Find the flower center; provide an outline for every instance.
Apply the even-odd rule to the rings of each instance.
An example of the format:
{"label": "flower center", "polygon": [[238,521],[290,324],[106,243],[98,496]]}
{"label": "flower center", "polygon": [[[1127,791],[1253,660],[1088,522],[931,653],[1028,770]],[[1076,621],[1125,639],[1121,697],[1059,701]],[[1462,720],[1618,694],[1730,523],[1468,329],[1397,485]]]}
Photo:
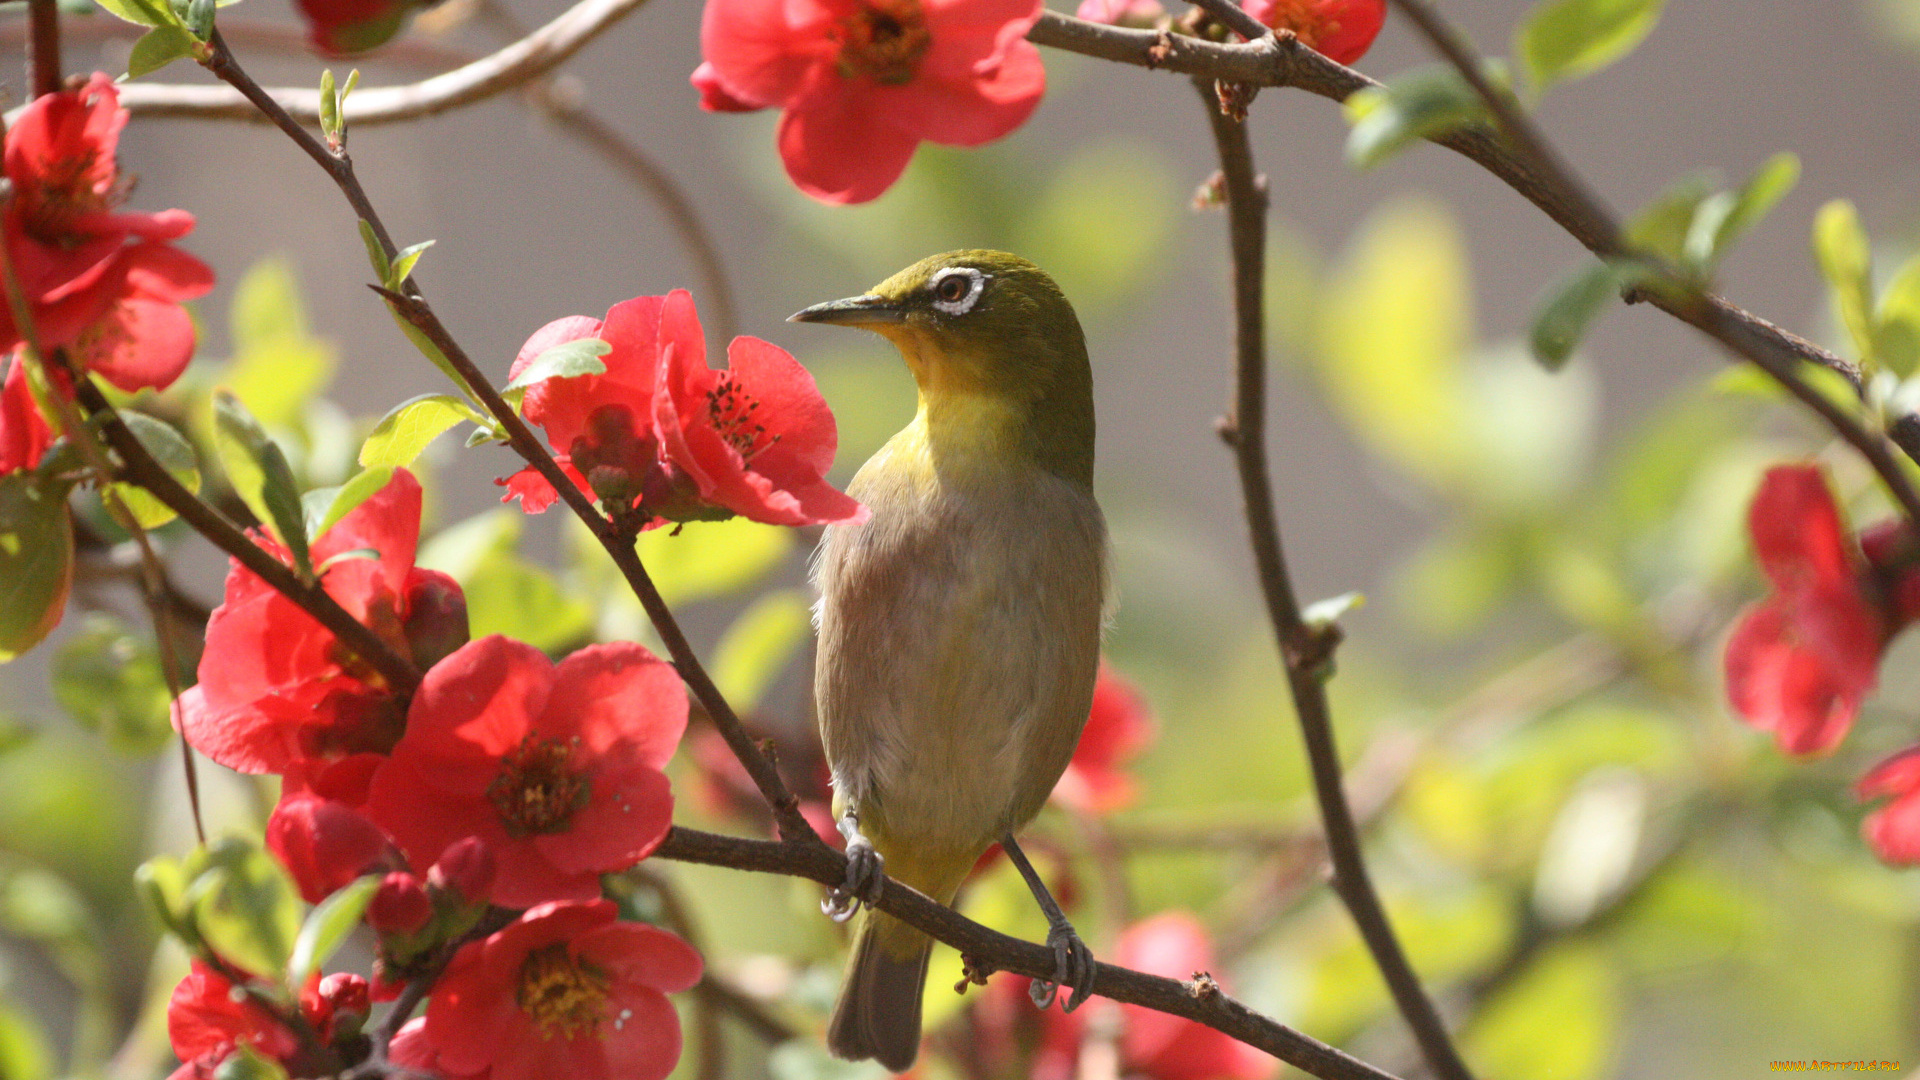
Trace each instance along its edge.
{"label": "flower center", "polygon": [[765,425],[757,422],[755,415],[761,404],[737,386],[731,372],[720,372],[716,383],[706,396],[708,421],[714,431],[746,461],[779,440],[778,434],[768,437]]}
{"label": "flower center", "polygon": [[1276,30],[1289,30],[1308,46],[1318,49],[1321,43],[1340,31],[1341,23],[1331,13],[1325,0],[1273,0],[1268,24]]}
{"label": "flower center", "polygon": [[516,1000],[521,1011],[530,1018],[544,1040],[558,1037],[567,1039],[594,1034],[604,1014],[609,994],[609,975],[570,954],[565,943],[556,943],[529,953],[522,965]]}
{"label": "flower center", "polygon": [[855,12],[840,21],[833,34],[840,46],[838,68],[841,75],[850,79],[866,76],[883,85],[902,85],[914,79],[920,61],[932,43],[920,0],[866,0]]}
{"label": "flower center", "polygon": [[588,803],[592,787],[587,776],[571,767],[571,757],[579,739],[563,742],[530,734],[502,757],[500,772],[486,791],[496,808],[509,835],[516,838],[565,831],[576,813]]}

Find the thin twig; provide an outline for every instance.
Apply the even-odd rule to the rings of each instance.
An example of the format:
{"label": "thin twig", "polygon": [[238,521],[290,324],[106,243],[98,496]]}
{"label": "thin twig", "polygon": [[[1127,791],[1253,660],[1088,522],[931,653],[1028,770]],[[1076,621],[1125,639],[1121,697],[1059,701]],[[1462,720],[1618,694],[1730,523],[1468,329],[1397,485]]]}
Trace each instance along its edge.
{"label": "thin twig", "polygon": [[1204,11],[1225,26],[1249,41],[1257,42],[1272,36],[1272,31],[1233,0],[1192,0],[1193,6]]}
{"label": "thin twig", "polygon": [[1236,459],[1259,580],[1288,677],[1325,830],[1333,887],[1347,907],[1394,1000],[1436,1076],[1444,1080],[1470,1080],[1471,1075],[1400,945],[1369,878],[1355,818],[1346,796],[1324,683],[1338,631],[1305,623],[1286,567],[1267,466],[1265,424],[1264,260],[1267,194],[1254,168],[1245,121],[1223,114],[1210,80],[1195,79],[1219,151],[1232,255],[1236,377],[1233,410],[1223,429]]}
{"label": "thin twig", "polygon": [[[169,694],[170,709],[176,706],[183,692],[184,671],[172,633],[167,625],[169,606],[169,583],[164,565],[153,548],[148,534],[114,490],[103,487],[102,496],[112,515],[127,528],[137,545],[140,557],[144,587],[141,591],[148,608],[165,681]],[[203,848],[208,841],[204,825],[197,769],[192,747],[182,731],[180,738],[184,782],[197,841]]]}
{"label": "thin twig", "polygon": [[29,0],[30,34],[28,49],[28,74],[33,96],[37,97],[59,91],[62,81],[61,30],[57,0]]}
{"label": "thin twig", "polygon": [[[1200,1022],[1325,1080],[1393,1080],[1392,1075],[1252,1010],[1228,995],[1187,982],[1155,976],[1100,962],[1096,979],[1098,995]],[[875,907],[958,949],[977,971],[1001,971],[1045,980],[1055,972],[1054,951],[1041,944],[1023,941],[987,928],[897,882],[890,882]],[[654,855],[680,861],[807,878],[830,887],[845,880],[845,856],[826,845],[757,840],[702,832],[675,826]]]}

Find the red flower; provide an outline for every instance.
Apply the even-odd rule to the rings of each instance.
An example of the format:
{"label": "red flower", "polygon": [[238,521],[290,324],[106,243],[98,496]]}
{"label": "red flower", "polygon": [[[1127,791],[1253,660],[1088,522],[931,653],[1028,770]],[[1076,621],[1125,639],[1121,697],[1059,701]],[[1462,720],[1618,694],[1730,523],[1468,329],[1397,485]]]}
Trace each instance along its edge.
{"label": "red flower", "polygon": [[1152,28],[1167,13],[1157,0],[1082,0],[1075,13],[1076,17],[1086,21],[1133,28]]}
{"label": "red flower", "polygon": [[[604,321],[577,316],[557,320],[533,334],[516,358],[511,373],[518,376],[541,352],[568,341],[598,337],[610,344],[605,373],[547,380],[529,387],[522,405],[527,419],[541,426],[576,482],[602,497],[636,505],[657,519],[682,521],[739,515],[770,524],[803,525],[856,520],[865,508],[824,481],[838,442],[834,420],[808,372],[787,352],[756,338],[738,337],[729,345],[727,371],[707,368],[702,330],[689,293],[677,290],[663,297],[642,297],[613,306]],[[504,482],[530,513],[544,510],[555,498],[551,487],[529,468]]]}
{"label": "red flower", "polygon": [[211,1080],[220,1063],[244,1044],[263,1056],[284,1062],[300,1050],[298,1039],[271,1011],[237,991],[231,981],[197,959],[186,977],[174,988],[167,1010],[168,1031],[174,1053],[183,1063],[169,1080]]}
{"label": "red flower", "polygon": [[308,903],[316,903],[366,873],[392,862],[393,844],[382,830],[350,806],[305,792],[285,796],[268,819],[265,834],[267,847],[286,868]]}
{"label": "red flower", "polygon": [[374,776],[366,811],[392,834],[422,873],[454,842],[476,836],[492,850],[497,864],[490,897],[502,906],[523,907],[551,899],[585,900],[599,895],[599,874],[628,868],[654,850],[671,825],[672,796],[662,768],[671,757],[687,722],[686,693],[672,668],[635,643],[595,645],[574,653],[557,666],[533,647],[493,635],[464,647],[429,672],[413,701],[404,735]]}
{"label": "red flower", "polygon": [[317,52],[330,57],[339,57],[367,51],[386,43],[403,29],[415,6],[406,0],[298,0],[298,6],[309,23],[309,41]]}
{"label": "red flower", "polygon": [[1074,812],[1091,815],[1108,813],[1130,804],[1135,796],[1133,779],[1120,767],[1153,740],[1153,722],[1135,688],[1103,661],[1100,667],[1089,717],[1068,767],[1050,797]]}
{"label": "red flower", "polygon": [[1026,121],[1044,91],[1044,70],[1037,49],[1024,38],[1043,8],[1033,0],[707,0],[702,27],[703,68],[694,78],[706,108],[777,107],[783,111],[776,143],[790,178],[806,194],[829,203],[858,203],[876,198],[898,178],[921,140],[968,147],[999,139]]}
{"label": "red flower", "polygon": [[[66,347],[76,361],[123,389],[164,388],[176,379],[190,358],[196,341],[192,322],[180,303],[207,293],[214,280],[206,265],[168,244],[193,229],[193,216],[179,209],[150,214],[114,212],[130,185],[119,175],[114,153],[127,118],[108,75],[96,73],[83,87],[35,98],[6,133],[4,166],[15,193],[4,217],[4,236],[12,266],[32,311],[35,331],[43,348]],[[13,349],[25,340],[8,307],[0,306],[0,348]]]}
{"label": "red flower", "polygon": [[1914,574],[1900,567],[1902,528],[1875,531],[1875,562],[1865,561],[1847,533],[1822,471],[1815,465],[1777,467],[1768,471],[1750,508],[1749,527],[1760,566],[1774,587],[1774,593],[1747,611],[1729,639],[1725,656],[1727,691],[1732,707],[1753,726],[1772,731],[1784,752],[1810,755],[1830,750],[1846,734],[1864,698],[1875,685],[1880,655],[1893,634],[1918,612],[1904,597],[1912,592]]}
{"label": "red flower", "polygon": [[1249,0],[1243,7],[1257,19],[1277,31],[1291,31],[1305,44],[1340,64],[1352,64],[1367,52],[1382,27],[1386,11],[1386,0]]}
{"label": "red flower", "polygon": [[0,475],[36,468],[52,439],[52,433],[31,393],[24,361],[17,351],[7,363],[4,380],[0,382]]}
{"label": "red flower", "polygon": [[[1119,1046],[1123,1074],[1153,1080],[1261,1080],[1277,1071],[1277,1060],[1206,1025],[1138,1006],[1120,1005],[1122,1024]],[[1079,1055],[1088,1021],[1086,1011],[1069,1014],[1050,1010],[1039,1014],[1025,1006],[1027,979],[996,980],[982,1007],[983,1047],[1005,1057],[1016,1042],[1008,1029],[1028,1018],[1037,1018],[1040,1028],[1026,1073],[1033,1080],[1070,1080],[1078,1074]],[[1115,964],[1183,981],[1210,969],[1214,959],[1204,928],[1189,913],[1167,912],[1127,928],[1116,945]]]}
{"label": "red flower", "polygon": [[516,922],[480,942],[468,943],[453,959],[430,997],[424,1025],[396,1044],[396,1061],[429,1065],[454,1077],[486,1073],[494,1080],[611,1080],[658,1080],[670,1074],[682,1050],[678,1017],[665,994],[688,989],[700,979],[703,962],[693,949],[674,935],[646,925],[618,922],[612,902],[597,900],[585,903],[548,903],[528,911]]}
{"label": "red flower", "polygon": [[1856,794],[1862,801],[1880,797],[1891,797],[1891,801],[1868,816],[1862,823],[1863,835],[1882,860],[1894,864],[1920,864],[1920,746],[1908,748],[1888,758],[1863,777],[1856,786]]}
{"label": "red flower", "polygon": [[[216,761],[243,772],[309,772],[326,761],[360,752],[385,752],[399,737],[405,718],[384,680],[317,621],[235,561],[228,575],[225,600],[210,619],[198,684],[179,699],[178,723],[190,743]],[[413,567],[420,522],[421,490],[413,475],[400,469],[386,486],[342,518],[310,546],[315,566],[349,552],[372,549],[378,558],[341,558],[325,571],[325,590],[348,611],[403,653],[435,659],[451,635],[464,638],[464,608],[451,602],[459,587],[443,574]],[[284,561],[288,556],[269,539],[256,538]],[[422,637],[423,648],[413,648],[416,632]]]}

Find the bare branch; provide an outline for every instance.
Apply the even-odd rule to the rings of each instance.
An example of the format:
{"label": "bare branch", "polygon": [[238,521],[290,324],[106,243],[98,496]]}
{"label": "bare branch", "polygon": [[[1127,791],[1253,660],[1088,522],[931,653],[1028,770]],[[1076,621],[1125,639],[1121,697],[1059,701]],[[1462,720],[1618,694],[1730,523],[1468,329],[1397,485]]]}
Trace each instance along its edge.
{"label": "bare branch", "polygon": [[57,0],[29,0],[30,32],[28,48],[28,74],[33,96],[37,97],[58,91],[62,81],[61,66],[61,28]]}

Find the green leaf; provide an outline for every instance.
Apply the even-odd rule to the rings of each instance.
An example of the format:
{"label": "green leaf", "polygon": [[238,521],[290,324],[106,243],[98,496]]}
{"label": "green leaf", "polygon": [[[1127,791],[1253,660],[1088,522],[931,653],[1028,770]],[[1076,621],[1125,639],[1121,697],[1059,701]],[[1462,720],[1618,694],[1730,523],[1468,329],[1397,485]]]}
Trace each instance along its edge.
{"label": "green leaf", "polygon": [[339,520],[384,488],[393,479],[394,466],[377,466],[361,471],[338,488],[312,527],[311,535],[317,541]]}
{"label": "green leaf", "polygon": [[293,556],[295,566],[303,577],[313,577],[303,510],[291,470],[282,451],[240,401],[223,388],[214,393],[216,447],[232,487],[259,520],[268,527]]}
{"label": "green leaf", "polygon": [[185,27],[197,42],[207,42],[211,37],[214,26],[216,10],[215,0],[187,0],[183,14]]}
{"label": "green leaf", "polygon": [[791,530],[738,519],[724,522],[694,522],[675,529],[658,529],[642,533],[635,548],[667,603],[676,605],[744,590],[761,580],[785,559],[793,544]]}
{"label": "green leaf", "polygon": [[235,355],[217,379],[270,430],[297,431],[305,419],[311,398],[330,382],[337,364],[332,343],[311,334],[297,277],[288,261],[273,256],[256,262],[240,280],[228,313]]}
{"label": "green leaf", "polygon": [[167,856],[157,856],[136,867],[133,877],[137,893],[160,924],[191,947],[200,940],[194,925],[187,894],[191,881],[187,866],[180,860]]}
{"label": "green leaf", "polygon": [[[439,348],[422,332],[410,322],[388,300],[388,307],[391,315],[403,333],[419,352],[437,367],[455,387],[464,387],[464,382],[457,371]],[[374,250],[379,250],[376,243]]]}
{"label": "green leaf", "polygon": [[102,734],[110,744],[127,753],[146,754],[157,752],[171,741],[170,694],[155,644],[109,616],[92,612],[83,620],[80,632],[64,642],[54,656],[50,670],[51,689],[56,701],[82,726]]}
{"label": "green leaf", "polygon": [[0,663],[11,660],[42,640],[60,621],[72,582],[74,543],[66,502],[67,484],[41,481],[33,472],[20,470],[0,477]]}
{"label": "green leaf", "polygon": [[600,358],[611,351],[611,346],[599,338],[580,338],[561,343],[543,351],[504,387],[503,393],[521,390],[551,378],[565,378],[604,373],[608,369]]}
{"label": "green leaf", "polygon": [[200,42],[190,31],[178,26],[165,25],[154,27],[136,41],[129,55],[127,77],[136,79],[166,66],[176,60],[190,56]]}
{"label": "green leaf", "polygon": [[738,710],[754,710],[767,690],[810,634],[811,615],[807,597],[797,590],[778,590],[761,597],[727,629],[716,648],[712,663],[712,678],[729,702]]}
{"label": "green leaf", "polygon": [[[1386,161],[1418,140],[1437,137],[1489,119],[1480,97],[1453,68],[1443,65],[1426,65],[1402,75],[1382,87],[1364,89],[1348,97],[1343,108],[1351,127],[1345,155],[1354,167],[1368,170]],[[1491,78],[1497,71],[1490,64],[1488,73]],[[1503,77],[1496,85],[1505,86]]]}
{"label": "green leaf", "polygon": [[320,969],[345,941],[357,925],[382,881],[378,875],[367,875],[356,880],[328,896],[312,909],[300,928],[288,967],[286,985],[297,994],[310,975]]}
{"label": "green leaf", "polygon": [[288,1080],[289,1074],[283,1065],[275,1059],[264,1056],[250,1044],[242,1042],[214,1069],[213,1080]]}
{"label": "green leaf", "polygon": [[1874,311],[1870,278],[1871,254],[1869,242],[1853,205],[1845,200],[1835,200],[1826,204],[1816,213],[1813,234],[1814,255],[1830,288],[1833,301],[1841,322],[1858,348],[1864,366],[1875,364],[1872,315]]}
{"label": "green leaf", "polygon": [[436,241],[428,240],[410,246],[396,253],[388,272],[387,288],[398,292],[409,277],[420,258]]}
{"label": "green leaf", "polygon": [[272,979],[285,970],[302,923],[300,901],[284,870],[265,851],[235,837],[217,840],[204,854],[204,867],[186,890],[195,925],[213,950],[248,972]]}
{"label": "green leaf", "polygon": [[1800,163],[1797,156],[1788,151],[1773,155],[1738,191],[1717,193],[1698,204],[1682,248],[1682,258],[1687,265],[1708,271],[1718,264],[1735,241],[1767,215],[1797,184],[1800,174]]}
{"label": "green leaf", "polygon": [[391,264],[371,224],[362,218],[358,223],[360,234],[376,278],[383,283],[388,280]]}
{"label": "green leaf", "polygon": [[339,106],[334,75],[330,68],[324,68],[320,77],[319,98],[319,119],[322,132],[330,138],[337,135],[339,128]]}
{"label": "green leaf", "polygon": [[590,634],[594,623],[593,606],[564,591],[550,572],[519,557],[516,549],[526,515],[504,508],[495,508],[446,529],[421,546],[417,560],[418,566],[443,571],[463,583],[472,636],[475,640],[497,632],[550,652],[573,645]]}
{"label": "green leaf", "polygon": [[1537,307],[1532,321],[1529,344],[1534,359],[1548,371],[1559,371],[1585,335],[1594,319],[1610,300],[1617,299],[1627,285],[1648,281],[1656,275],[1652,269],[1638,262],[1622,261],[1592,261],[1568,274],[1544,293]]}
{"label": "green leaf", "polygon": [[1626,241],[1635,249],[1659,256],[1676,264],[1682,261],[1684,247],[1701,204],[1713,194],[1719,178],[1710,171],[1701,171],[1684,177],[1665,190],[1632,218],[1625,229]]}
{"label": "green leaf", "polygon": [[1515,49],[1536,97],[1557,81],[1589,75],[1623,58],[1642,42],[1657,23],[1664,0],[1550,0],[1535,7],[1516,32]]}
{"label": "green leaf", "polygon": [[1881,293],[1874,316],[1876,344],[1882,365],[1903,378],[1913,375],[1920,366],[1920,254],[1915,254],[1897,271]]}
{"label": "green leaf", "polygon": [[152,0],[96,0],[102,8],[124,21],[150,27],[179,26],[181,22],[169,4]]}
{"label": "green leaf", "polygon": [[[123,411],[119,416],[149,454],[176,480],[190,492],[198,492],[202,483],[197,456],[189,441],[169,424],[139,412]],[[127,508],[142,529],[152,530],[176,517],[173,510],[147,491],[131,483],[115,483],[110,488]]]}
{"label": "green leaf", "polygon": [[15,1007],[10,1001],[0,1000],[0,1077],[23,1080],[57,1075],[52,1049],[44,1033],[28,1011]]}
{"label": "green leaf", "polygon": [[463,398],[445,394],[429,394],[415,397],[395,407],[382,417],[361,448],[358,460],[362,466],[410,466],[433,440],[450,428],[463,421],[483,423],[483,419]]}

